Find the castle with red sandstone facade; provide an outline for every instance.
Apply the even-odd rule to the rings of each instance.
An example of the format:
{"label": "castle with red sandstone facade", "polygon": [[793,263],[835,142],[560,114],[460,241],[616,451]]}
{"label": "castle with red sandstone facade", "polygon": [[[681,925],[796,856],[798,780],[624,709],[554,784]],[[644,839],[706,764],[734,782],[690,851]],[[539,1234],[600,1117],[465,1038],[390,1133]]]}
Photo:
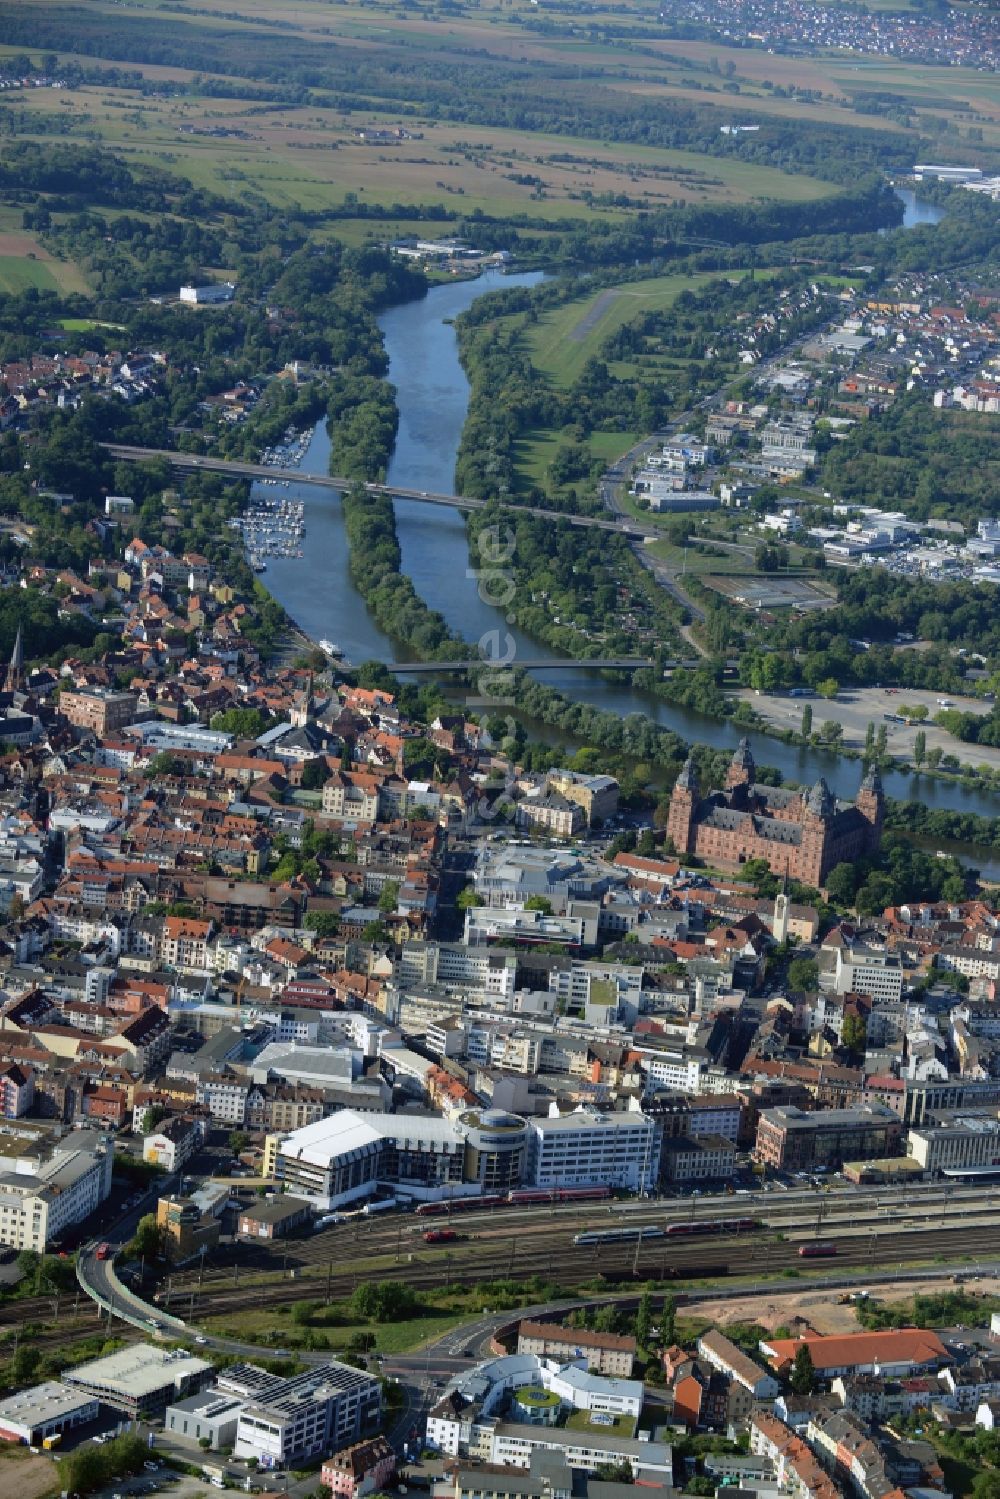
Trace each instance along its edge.
{"label": "castle with red sandstone facade", "polygon": [[725,788],[700,795],[697,774],[690,758],[682,768],[672,792],[666,830],[679,855],[693,855],[718,868],[735,869],[750,860],[766,860],[772,871],[820,888],[833,866],[879,850],[885,809],[883,788],[877,770],[865,775],[854,803],[837,802],[823,777],[807,792],[756,784],[754,762],[748,741],[743,738],[737,748],[727,774]]}

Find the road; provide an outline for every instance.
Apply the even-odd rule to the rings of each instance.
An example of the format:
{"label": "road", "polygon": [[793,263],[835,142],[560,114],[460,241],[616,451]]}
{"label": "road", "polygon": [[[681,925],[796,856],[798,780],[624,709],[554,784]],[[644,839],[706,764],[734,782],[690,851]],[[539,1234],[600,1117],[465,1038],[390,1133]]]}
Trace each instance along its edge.
{"label": "road", "polygon": [[[620,498],[621,489],[632,467],[661,445],[665,438],[683,429],[693,414],[687,411],[663,431],[636,444],[611,467],[605,473],[599,486],[603,506],[616,516],[635,524],[623,509]],[[705,621],[705,611],[677,584],[675,572],[668,564],[653,556],[645,545],[646,536],[631,549],[639,561],[653,576],[658,584],[675,599],[694,621],[701,623]],[[689,626],[682,626],[680,632],[700,657],[707,653],[691,634]],[[663,538],[664,532],[660,525],[648,528],[654,538]]]}
{"label": "road", "polygon": [[[107,443],[102,445],[116,459],[135,462],[167,461],[174,467],[190,471],[216,472],[238,479],[265,480],[280,482],[286,480],[328,489],[341,493],[354,487],[353,481],[341,477],[304,474],[296,470],[277,469],[267,466],[161,449]],[[638,539],[654,538],[660,534],[658,527],[626,518],[611,520],[604,517],[574,514],[541,507],[518,506],[512,507],[539,518],[565,523],[578,528],[600,530]],[[376,483],[365,483],[367,493],[469,511],[484,509],[488,502],[481,499]]]}
{"label": "road", "polygon": [[[957,1268],[972,1274],[966,1258],[960,1266],[937,1265],[934,1270],[904,1271],[902,1257],[949,1260],[958,1247],[964,1256],[983,1254],[984,1263],[973,1270],[993,1275],[1000,1192],[985,1193],[981,1185],[930,1183],[855,1190],[831,1182],[826,1192],[799,1185],[737,1197],[725,1195],[607,1204],[567,1205],[515,1211],[521,1274],[533,1256],[539,1266],[564,1262],[571,1269],[582,1253],[605,1264],[632,1261],[632,1246],[616,1246],[617,1251],[574,1248],[571,1237],[582,1221],[601,1227],[648,1222],[692,1224],[701,1219],[743,1213],[766,1218],[767,1232],[733,1238],[669,1240],[671,1261],[684,1266],[683,1275],[710,1274],[716,1249],[745,1268],[756,1264],[763,1279],[753,1285],[720,1283],[680,1292],[684,1304],[742,1298],[775,1289],[774,1271],[783,1263],[797,1264],[796,1245],[814,1235],[838,1241],[845,1261],[830,1274],[808,1279],[809,1288],[836,1290],[883,1283],[889,1268],[897,1281],[949,1278]],[[423,1431],[427,1413],[455,1374],[487,1354],[496,1330],[519,1317],[554,1317],[580,1304],[635,1302],[638,1293],[630,1287],[581,1301],[571,1297],[521,1309],[483,1312],[410,1354],[386,1355],[379,1370],[399,1388],[401,1404],[389,1412],[388,1433],[396,1448]],[[367,1219],[276,1248],[273,1258],[297,1252],[300,1280],[267,1288],[240,1287],[240,1294],[282,1302],[317,1294],[318,1282],[306,1278],[302,1256],[315,1257],[318,1266],[335,1253],[337,1266],[368,1260],[367,1276],[407,1275],[381,1266],[371,1257],[395,1244],[404,1261],[435,1262],[433,1255],[416,1255],[402,1243],[404,1236],[415,1245],[425,1225],[395,1214],[394,1221]],[[92,1246],[79,1257],[80,1283],[114,1315],[145,1329],[154,1316],[162,1334],[195,1337],[204,1348],[253,1360],[281,1352],[202,1332],[156,1307],[151,1307],[120,1284],[110,1261],[98,1261]],[[500,1209],[462,1215],[462,1229],[474,1229],[473,1240],[493,1238],[505,1258],[513,1209]],[[133,1206],[106,1239],[117,1247],[127,1242],[148,1202]],[[205,1274],[207,1303],[198,1300],[197,1315],[221,1312],[211,1304],[221,1292],[210,1271]],[[661,1271],[659,1246],[637,1266],[640,1280]],[[295,1350],[295,1356],[309,1363],[325,1363],[330,1354]],[[289,1483],[292,1499],[305,1499],[314,1478],[304,1487]],[[413,1284],[424,1284],[424,1271],[414,1264],[409,1277]],[[441,1271],[453,1276],[455,1271],[441,1258]],[[177,1453],[198,1459],[180,1442]],[[470,1260],[469,1275],[481,1279]]]}

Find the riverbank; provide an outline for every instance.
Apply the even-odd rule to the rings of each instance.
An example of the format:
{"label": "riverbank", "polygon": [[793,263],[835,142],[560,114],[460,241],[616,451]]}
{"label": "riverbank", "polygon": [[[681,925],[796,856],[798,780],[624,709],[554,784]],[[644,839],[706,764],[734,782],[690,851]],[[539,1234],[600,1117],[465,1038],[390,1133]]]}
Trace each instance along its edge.
{"label": "riverbank", "polygon": [[[424,298],[397,305],[378,315],[388,357],[387,379],[396,389],[400,421],[388,469],[389,482],[430,491],[452,492],[456,454],[468,400],[468,384],[459,361],[453,319],[483,292],[521,280],[488,273],[475,282],[432,288]],[[860,768],[830,748],[803,744],[777,725],[750,724],[713,714],[717,704],[700,695],[693,701],[668,700],[645,688],[643,676],[627,683],[585,667],[571,673],[533,669],[531,679],[554,690],[546,715],[552,740],[559,744],[580,729],[571,705],[581,704],[619,719],[638,718],[684,742],[731,754],[742,734],[749,733],[757,762],[774,766],[786,781],[810,784],[823,774],[834,793],[849,800],[856,794]],[[307,535],[303,560],[275,559],[265,576],[268,587],[310,638],[334,641],[351,661],[379,660],[389,666],[416,657],[412,644],[400,636],[388,611],[377,624],[353,576],[342,504],[335,496],[291,481],[288,494],[304,500]],[[396,501],[393,510],[400,557],[394,570],[409,579],[419,601],[440,615],[457,639],[472,642],[470,657],[481,654],[476,643],[485,640],[484,654],[512,653],[514,659],[557,659],[557,652],[508,621],[509,608],[490,601],[490,589],[470,557],[468,532],[461,513],[412,501]],[[924,800],[933,808],[1000,815],[1000,791],[888,768],[884,773],[887,793],[901,801]],[[323,423],[318,425],[303,461],[302,472],[329,474],[331,444]],[[490,712],[490,705],[471,705],[481,694],[449,680],[444,690],[457,709]],[[522,702],[496,709],[527,720]],[[546,726],[533,718],[528,730],[535,739]],[[524,277],[533,286],[540,278]]]}

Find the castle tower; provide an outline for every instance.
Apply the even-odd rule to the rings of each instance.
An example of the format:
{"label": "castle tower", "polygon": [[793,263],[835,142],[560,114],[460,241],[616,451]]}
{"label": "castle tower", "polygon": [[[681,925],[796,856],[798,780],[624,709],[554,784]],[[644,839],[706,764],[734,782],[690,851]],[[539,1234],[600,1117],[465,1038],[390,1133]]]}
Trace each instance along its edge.
{"label": "castle tower", "polygon": [[744,737],[739,742],[727,772],[726,781],[726,789],[731,790],[739,786],[749,786],[753,784],[755,777],[755,766],[748,739]]}
{"label": "castle tower", "polygon": [[22,630],[19,625],[17,632],[15,642],[5,678],[4,691],[9,693],[21,691],[23,686],[23,664],[24,660]]}
{"label": "castle tower", "polygon": [[675,783],[671,796],[666,828],[667,836],[671,839],[678,854],[691,853],[695,810],[698,802],[699,792],[697,773],[690,756],[683,765]]}
{"label": "castle tower", "polygon": [[807,796],[803,810],[798,877],[808,884],[819,886],[826,871],[826,852],[831,823],[836,813],[836,802],[825,779],[821,777],[814,785]]}
{"label": "castle tower", "polygon": [[872,830],[867,851],[874,852],[880,847],[885,810],[885,800],[883,786],[877,769],[872,769],[863,778],[855,802],[856,807],[871,826]]}

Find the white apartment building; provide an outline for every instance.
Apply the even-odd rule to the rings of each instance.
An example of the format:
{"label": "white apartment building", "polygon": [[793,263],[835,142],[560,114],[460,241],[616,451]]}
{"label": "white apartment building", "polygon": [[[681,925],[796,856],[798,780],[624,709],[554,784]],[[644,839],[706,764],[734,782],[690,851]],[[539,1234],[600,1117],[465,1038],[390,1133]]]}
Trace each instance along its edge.
{"label": "white apartment building", "polygon": [[639,1007],[645,969],[641,966],[593,961],[577,961],[567,967],[550,970],[547,987],[561,1000],[574,1006],[584,1005],[590,1000],[594,983],[612,983],[619,997],[629,999]]}
{"label": "white apartment building", "polygon": [[218,1380],[218,1389],[245,1402],[238,1421],[234,1455],[243,1460],[256,1459],[261,1469],[279,1469],[290,1463],[339,1450],[374,1428],[381,1417],[381,1385],[377,1378],[347,1365],[332,1361],[287,1379],[250,1364],[235,1365],[223,1371]]}
{"label": "white apartment building", "polygon": [[898,956],[877,950],[856,947],[852,950],[836,949],[835,990],[837,994],[857,993],[869,996],[875,1004],[899,1003],[902,993],[902,968]]}
{"label": "white apartment building", "polygon": [[635,1474],[640,1471],[646,1476],[655,1477],[668,1487],[672,1481],[672,1451],[668,1444],[615,1436],[503,1422],[493,1430],[489,1460],[494,1464],[521,1469],[530,1469],[532,1452],[539,1449],[560,1454],[570,1468],[593,1472],[602,1464],[627,1462]]}
{"label": "white apartment building", "polygon": [[212,922],[172,916],[164,919],[160,942],[159,956],[162,962],[169,967],[205,971],[211,966],[208,953],[208,945],[212,930]]}
{"label": "white apartment building", "polygon": [[702,1076],[709,1059],[702,1053],[689,1053],[677,1050],[650,1052],[640,1056],[640,1066],[647,1076],[650,1090],[664,1088],[687,1093],[698,1093],[701,1088]]}
{"label": "white apartment building", "polygon": [[910,1129],[907,1140],[907,1154],[919,1163],[926,1172],[968,1169],[972,1167],[990,1167],[1000,1162],[1000,1123],[994,1118],[971,1116],[932,1125],[924,1124]]}
{"label": "white apartment building", "polygon": [[217,1123],[235,1126],[244,1124],[249,1085],[233,1078],[215,1077],[198,1082],[196,1096],[198,1103],[206,1105]]}
{"label": "white apartment building", "polygon": [[457,945],[441,945],[438,951],[436,981],[444,987],[463,988],[485,998],[503,1001],[505,1006],[512,1000],[515,991],[516,959],[513,953],[485,948],[472,949]]}
{"label": "white apartment building", "polygon": [[494,907],[469,907],[465,913],[464,941],[468,947],[482,946],[505,939],[556,943],[578,948],[584,943],[584,920],[580,917],[549,915],[539,910],[514,907],[501,910]]}
{"label": "white apartment building", "polygon": [[44,1146],[20,1154],[0,1156],[0,1243],[19,1249],[31,1249],[41,1253],[70,1226],[86,1219],[110,1194],[113,1152],[107,1137],[86,1132],[56,1143],[47,1159]]}
{"label": "white apartment building", "polygon": [[379,783],[373,776],[351,772],[336,772],[325,785],[322,792],[322,809],[325,815],[348,821],[365,822],[376,822],[378,815],[379,793]]}
{"label": "white apartment building", "polygon": [[164,1121],[154,1133],[143,1137],[143,1161],[160,1166],[167,1172],[177,1171],[196,1151],[203,1140],[202,1126],[193,1120],[175,1116]]}
{"label": "white apartment building", "polygon": [[661,1132],[656,1122],[639,1113],[602,1113],[588,1106],[566,1115],[530,1120],[526,1161],[526,1179],[536,1187],[605,1185],[635,1192],[650,1191],[655,1186],[659,1171]]}
{"label": "white apartment building", "polygon": [[960,973],[969,978],[984,978],[997,979],[1000,975],[1000,951],[993,951],[983,948],[953,944],[941,948],[935,957],[935,965],[940,968]]}

